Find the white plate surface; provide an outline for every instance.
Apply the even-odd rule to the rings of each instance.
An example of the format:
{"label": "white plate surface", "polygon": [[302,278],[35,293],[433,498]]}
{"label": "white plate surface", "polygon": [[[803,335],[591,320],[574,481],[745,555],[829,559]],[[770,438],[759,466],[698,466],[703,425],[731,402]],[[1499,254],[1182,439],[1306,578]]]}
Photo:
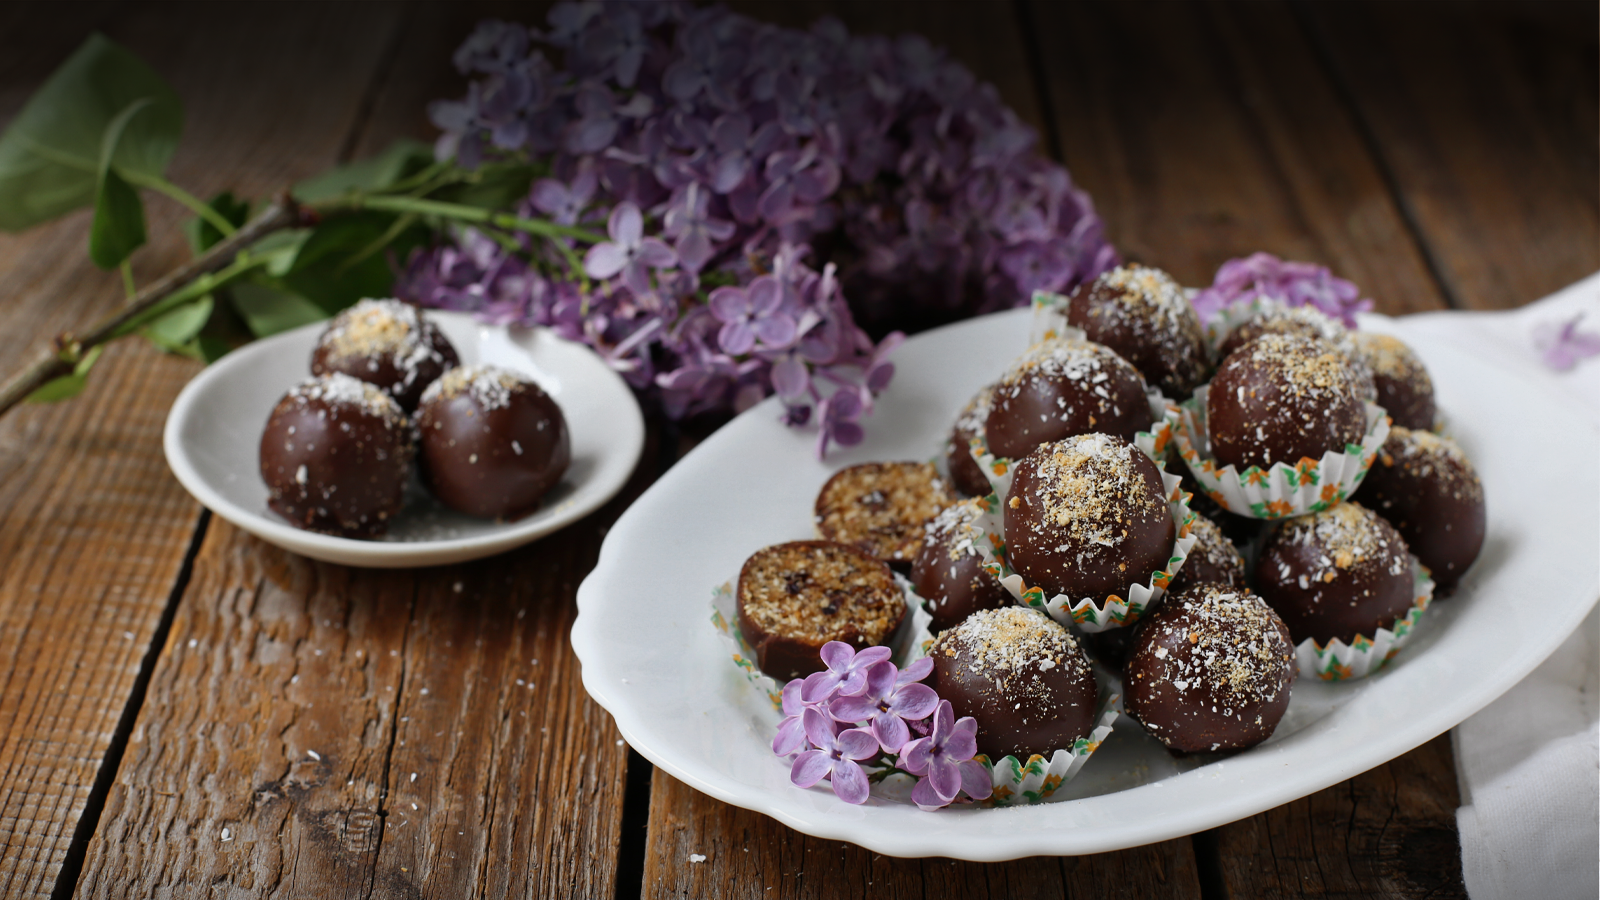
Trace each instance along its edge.
{"label": "white plate surface", "polygon": [[259,440],[271,409],[289,388],[308,377],[312,348],[325,325],[313,324],[247,345],[207,368],[183,389],[169,413],[163,438],[167,460],[177,478],[198,501],[229,522],[275,545],[318,559],[355,566],[392,568],[445,564],[492,555],[526,543],[573,522],[602,505],[624,485],[641,453],[644,435],[643,418],[628,385],[589,348],[560,338],[546,330],[482,325],[464,313],[429,312],[466,364],[490,363],[522,373],[535,381],[560,404],[571,433],[572,461],[567,472],[537,511],[518,521],[506,523],[475,518],[449,510],[430,498],[413,478],[407,505],[385,538],[369,542],[300,530],[267,509],[267,490],[258,473]]}
{"label": "white plate surface", "polygon": [[1593,427],[1555,407],[1535,386],[1417,335],[1407,335],[1404,321],[1372,317],[1364,325],[1406,338],[1431,370],[1440,406],[1485,483],[1490,527],[1482,556],[1453,598],[1434,604],[1410,644],[1385,672],[1338,686],[1298,680],[1289,712],[1270,742],[1220,762],[1177,764],[1126,718],[1055,803],[1005,809],[948,809],[934,813],[875,799],[858,808],[839,801],[823,786],[804,791],[789,784],[787,764],[768,749],[779,716],[739,677],[708,619],[711,587],[733,577],[748,554],[770,543],[812,537],[812,498],[832,471],[860,461],[933,458],[961,405],[1024,348],[1029,313],[1020,310],[974,320],[913,337],[896,354],[897,375],[869,420],[867,441],[822,463],[813,458],[814,433],[785,429],[771,400],[733,420],[675,466],[626,512],[607,536],[596,568],[580,587],[573,641],[588,692],[612,714],[630,744],[671,775],[716,798],[772,816],[801,831],[896,856],[939,856],[992,861],[1042,854],[1089,854],[1161,841],[1246,817],[1325,788],[1396,757],[1454,726],[1528,674],[1580,622],[1600,592],[1594,556],[1600,533]]}

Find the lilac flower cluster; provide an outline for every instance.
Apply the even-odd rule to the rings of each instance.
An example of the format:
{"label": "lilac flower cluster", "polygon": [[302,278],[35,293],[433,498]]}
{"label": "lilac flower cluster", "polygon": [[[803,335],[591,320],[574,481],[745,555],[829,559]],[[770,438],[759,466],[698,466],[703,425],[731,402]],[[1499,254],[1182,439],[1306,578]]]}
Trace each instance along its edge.
{"label": "lilac flower cluster", "polygon": [[423,305],[470,311],[495,321],[546,325],[595,347],[640,390],[653,394],[673,418],[710,410],[742,410],[772,392],[782,396],[790,425],[820,424],[819,450],[861,439],[859,420],[893,374],[887,357],[900,337],[873,343],[858,321],[883,334],[900,321],[924,325],[1024,303],[1035,289],[1066,291],[1118,262],[1089,199],[1060,167],[1037,154],[1034,134],[1001,102],[995,89],[919,37],[853,36],[831,18],[802,31],[761,23],[718,7],[698,8],[685,3],[563,2],[551,9],[545,30],[492,21],[482,23],[453,57],[471,80],[464,99],[434,103],[431,116],[442,131],[435,153],[468,169],[493,161],[532,161],[549,173],[535,182],[519,214],[607,233],[603,242],[543,241],[465,231],[409,259],[396,292]]}
{"label": "lilac flower cluster", "polygon": [[956,721],[949,701],[940,700],[932,689],[920,683],[932,670],[932,661],[924,657],[902,671],[889,661],[890,650],[879,646],[856,652],[844,642],[828,642],[820,652],[828,669],[788,683],[781,694],[785,717],[771,746],[778,756],[793,756],[791,782],[806,789],[827,778],[838,798],[856,805],[866,801],[871,785],[862,761],[899,769],[918,778],[911,799],[920,807],[928,811],[948,805],[963,793],[975,799],[987,798],[992,790],[990,777],[980,762],[975,761],[977,722],[969,716]]}
{"label": "lilac flower cluster", "polygon": [[1372,299],[1359,297],[1359,289],[1352,282],[1333,276],[1328,268],[1310,263],[1286,261],[1267,253],[1259,252],[1247,257],[1228,260],[1218,269],[1212,286],[1199,292],[1192,302],[1202,321],[1207,322],[1219,311],[1234,304],[1260,298],[1272,299],[1291,307],[1312,306],[1331,317],[1339,319],[1349,328],[1356,328],[1355,313],[1372,309]]}

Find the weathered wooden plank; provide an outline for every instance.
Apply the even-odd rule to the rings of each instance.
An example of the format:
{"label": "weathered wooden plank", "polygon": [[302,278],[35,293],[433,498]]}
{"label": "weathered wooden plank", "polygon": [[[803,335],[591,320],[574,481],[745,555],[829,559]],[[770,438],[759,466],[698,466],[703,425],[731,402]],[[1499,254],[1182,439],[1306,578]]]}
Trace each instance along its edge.
{"label": "weathered wooden plank", "polygon": [[1388,313],[1441,308],[1444,302],[1348,112],[1287,9],[1278,4],[1029,4],[1044,53],[1043,64],[1066,162],[1078,183],[1089,191],[1107,222],[1109,236],[1126,256],[1165,268],[1186,284],[1208,284],[1221,262],[1259,250],[1325,264],[1359,284]]}
{"label": "weathered wooden plank", "polygon": [[780,825],[763,815],[711,800],[658,770],[653,783],[649,848],[642,897],[715,897],[775,900],[810,897],[869,896],[886,898],[1031,897],[1200,897],[1199,883],[1190,841],[1181,839],[1117,853],[1075,858],[1037,857],[989,865],[945,859],[900,859],[878,855],[851,844],[814,838]]}
{"label": "weathered wooden plank", "polygon": [[1308,24],[1359,111],[1448,292],[1465,308],[1500,308],[1529,302],[1600,269],[1600,79],[1597,75],[1600,16],[1592,3],[1496,3],[1452,4],[1388,3],[1317,3],[1306,6]]}
{"label": "weathered wooden plank", "polygon": [[1217,830],[1222,873],[1230,896],[1247,897],[1285,896],[1418,898],[1465,897],[1454,813],[1459,802],[1448,735],[1443,735],[1406,755],[1333,788]]}

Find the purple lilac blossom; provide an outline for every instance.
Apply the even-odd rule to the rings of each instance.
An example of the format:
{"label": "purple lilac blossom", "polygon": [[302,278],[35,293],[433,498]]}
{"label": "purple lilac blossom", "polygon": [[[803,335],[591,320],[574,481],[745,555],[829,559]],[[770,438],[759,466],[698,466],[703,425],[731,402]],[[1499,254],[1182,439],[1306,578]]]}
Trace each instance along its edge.
{"label": "purple lilac blossom", "polygon": [[805,735],[815,749],[801,751],[791,766],[791,781],[798,787],[809,788],[825,777],[829,779],[836,796],[848,803],[863,804],[869,795],[870,783],[858,762],[878,754],[879,742],[867,729],[847,728],[814,708],[805,708],[801,714]]}
{"label": "purple lilac blossom", "polygon": [[1582,359],[1600,355],[1600,335],[1578,331],[1577,327],[1584,317],[1584,313],[1580,312],[1568,320],[1541,324],[1534,329],[1534,342],[1546,366],[1557,371],[1569,371]]}
{"label": "purple lilac blossom", "polygon": [[936,809],[949,804],[963,792],[975,799],[987,798],[992,792],[991,779],[981,763],[975,762],[977,721],[970,716],[955,720],[950,701],[940,700],[933,716],[933,726],[931,735],[909,742],[903,749],[899,766],[914,775],[925,776],[913,789],[912,800],[921,808],[927,810]]}
{"label": "purple lilac blossom", "polygon": [[1369,298],[1360,298],[1358,288],[1352,282],[1333,276],[1328,268],[1310,263],[1286,261],[1267,253],[1259,252],[1247,257],[1229,260],[1218,269],[1212,286],[1195,295],[1192,302],[1202,322],[1208,322],[1222,309],[1259,298],[1275,300],[1291,307],[1312,306],[1331,317],[1341,320],[1347,328],[1356,328],[1355,313],[1372,309],[1373,301]]}
{"label": "purple lilac blossom", "polygon": [[867,674],[867,690],[860,695],[835,699],[829,704],[828,713],[837,720],[849,723],[866,722],[885,753],[896,753],[910,740],[909,721],[926,718],[934,712],[939,700],[933,689],[921,684],[900,682],[900,674],[892,663],[884,662],[871,667]]}
{"label": "purple lilac blossom", "polygon": [[869,647],[857,652],[850,645],[840,641],[829,641],[820,649],[820,656],[827,667],[825,671],[814,673],[804,679],[801,695],[802,701],[808,703],[821,702],[831,696],[852,696],[860,693],[867,688],[867,672],[869,668],[888,659],[892,652],[886,647]]}
{"label": "purple lilac blossom", "polygon": [[[698,8],[686,3],[562,3],[551,9],[544,30],[491,20],[480,24],[453,59],[470,80],[464,98],[433,103],[429,114],[443,131],[435,152],[469,169],[494,161],[528,161],[544,169],[518,213],[608,234],[600,243],[517,241],[513,250],[464,229],[411,256],[397,280],[396,293],[426,306],[469,311],[497,321],[547,326],[595,348],[673,417],[738,409],[774,391],[782,396],[784,422],[821,424],[820,448],[859,440],[859,420],[892,374],[893,325],[904,321],[922,327],[1026,302],[1034,288],[1065,292],[1118,262],[1090,200],[1061,167],[1038,154],[1036,137],[985,83],[922,37],[852,36],[833,18],[801,31],[762,23],[719,7]],[[721,288],[745,290],[748,303],[707,313],[711,295]],[[783,300],[774,309],[751,292],[763,276],[778,280]],[[862,326],[891,337],[874,344]]]}

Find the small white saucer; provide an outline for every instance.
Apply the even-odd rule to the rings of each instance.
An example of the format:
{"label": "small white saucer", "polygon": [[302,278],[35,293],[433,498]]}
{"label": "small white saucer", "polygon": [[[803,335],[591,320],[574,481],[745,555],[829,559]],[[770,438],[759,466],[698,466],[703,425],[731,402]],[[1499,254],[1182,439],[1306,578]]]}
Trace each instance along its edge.
{"label": "small white saucer", "polygon": [[272,408],[290,387],[308,377],[311,351],[325,324],[314,324],[258,341],[231,353],[203,371],[182,390],[169,413],[163,436],[167,462],[182,485],[202,504],[230,522],[272,544],[317,559],[354,566],[396,568],[446,564],[497,554],[562,528],[601,506],[622,488],[643,451],[644,419],[628,385],[590,348],[557,337],[547,330],[483,325],[464,313],[428,312],[456,348],[463,364],[490,363],[520,372],[535,381],[560,404],[571,432],[572,464],[536,512],[514,523],[483,520],[451,511],[427,496],[414,477],[405,510],[393,521],[389,535],[377,540],[355,540],[300,530],[269,510],[258,463],[260,436]]}

